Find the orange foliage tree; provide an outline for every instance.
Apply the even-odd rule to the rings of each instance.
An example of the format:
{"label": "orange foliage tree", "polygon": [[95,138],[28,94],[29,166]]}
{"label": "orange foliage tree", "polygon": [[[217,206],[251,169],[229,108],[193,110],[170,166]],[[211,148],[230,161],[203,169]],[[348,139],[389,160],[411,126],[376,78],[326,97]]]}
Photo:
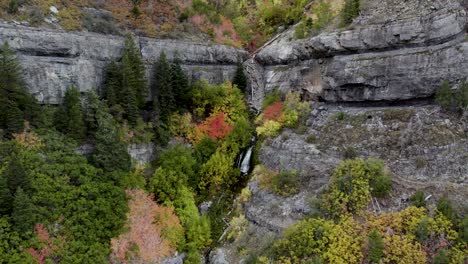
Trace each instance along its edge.
{"label": "orange foliage tree", "polygon": [[51,237],[46,227],[45,228],[43,224],[39,223],[35,225],[35,233],[41,245],[40,249],[32,247],[27,249],[27,251],[38,263],[43,264],[47,258],[57,250],[62,247],[62,243],[57,243],[55,238]]}
{"label": "orange foliage tree", "polygon": [[155,203],[152,196],[139,189],[126,190],[129,197],[129,212],[126,226],[128,231],[111,240],[112,253],[111,258],[113,263],[125,263],[129,261],[157,262],[175,252],[177,246],[182,242],[183,234],[183,229],[178,218],[174,213],[174,208],[162,206]]}

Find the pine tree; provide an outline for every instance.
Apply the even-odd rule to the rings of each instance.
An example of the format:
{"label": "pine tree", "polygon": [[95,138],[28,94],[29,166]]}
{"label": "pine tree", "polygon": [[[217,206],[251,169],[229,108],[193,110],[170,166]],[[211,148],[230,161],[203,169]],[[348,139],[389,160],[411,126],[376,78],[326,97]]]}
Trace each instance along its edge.
{"label": "pine tree", "polygon": [[242,63],[239,61],[237,65],[237,67],[235,75],[232,83],[233,85],[237,85],[237,88],[241,90],[244,93],[246,91],[247,85],[247,77],[245,76]]}
{"label": "pine tree", "polygon": [[360,11],[360,0],[346,0],[345,3],[344,7],[342,11],[342,17],[341,26],[346,26],[350,24],[351,24],[354,19],[354,18],[358,16]]}
{"label": "pine tree", "polygon": [[125,54],[122,60],[122,84],[120,96],[120,102],[125,112],[124,116],[132,126],[135,126],[138,118],[138,101],[136,93],[136,90],[134,86],[134,75],[132,67],[131,60],[128,54]]}
{"label": "pine tree", "polygon": [[154,96],[154,109],[157,113],[162,123],[167,123],[170,115],[175,108],[175,103],[174,92],[172,88],[171,79],[171,67],[167,60],[164,52],[161,52],[159,59],[156,64],[155,74],[154,79],[155,77]]}
{"label": "pine tree", "polygon": [[35,222],[34,211],[34,206],[30,197],[25,193],[21,187],[18,187],[15,194],[13,205],[12,220],[14,229],[21,234],[29,233],[33,231],[34,226]]}
{"label": "pine tree", "polygon": [[6,129],[8,133],[13,133],[22,130],[23,126],[23,119],[27,118],[34,126],[40,114],[37,103],[33,97],[26,91],[22,77],[22,70],[19,62],[14,52],[10,47],[6,41],[4,44],[0,46],[0,125],[0,129]]}
{"label": "pine tree", "polygon": [[7,178],[3,175],[0,175],[0,216],[2,215],[6,215],[10,214],[12,209],[13,197],[8,186]]}
{"label": "pine tree", "polygon": [[122,60],[123,73],[124,77],[124,85],[128,85],[128,86],[133,92],[135,96],[137,103],[138,108],[142,109],[145,105],[147,96],[147,83],[145,77],[145,69],[144,64],[142,60],[140,52],[136,46],[134,41],[130,34],[128,35],[125,42],[125,49]]}
{"label": "pine tree", "polygon": [[98,127],[95,135],[96,141],[96,148],[93,154],[93,160],[95,165],[101,168],[106,172],[110,172],[118,170],[129,171],[131,166],[131,159],[127,151],[127,146],[121,141],[118,129],[118,127],[113,118],[105,107],[103,107],[98,110],[96,115],[98,123]]}
{"label": "pine tree", "polygon": [[375,229],[369,233],[369,259],[370,259],[372,263],[379,263],[381,258],[383,257],[383,251],[384,247],[382,238],[378,231]]}
{"label": "pine tree", "polygon": [[188,108],[190,101],[190,87],[187,78],[180,65],[178,61],[177,61],[171,65],[171,83],[174,94],[175,101],[180,108]]}
{"label": "pine tree", "polygon": [[57,129],[65,134],[78,141],[80,141],[84,138],[86,131],[86,127],[84,121],[82,109],[81,110],[80,94],[78,90],[74,85],[69,89],[68,89],[65,95],[63,103],[60,108],[57,112],[55,117]]}
{"label": "pine tree", "polygon": [[88,135],[95,137],[94,136],[98,128],[97,113],[102,106],[102,102],[100,101],[98,96],[94,90],[89,91],[87,95],[85,102],[84,111],[84,118]]}
{"label": "pine tree", "polygon": [[108,66],[106,70],[106,75],[104,85],[104,89],[103,96],[106,100],[109,107],[111,107],[119,103],[120,99],[118,95],[118,92],[122,86],[122,75],[120,67],[113,61],[108,65]]}

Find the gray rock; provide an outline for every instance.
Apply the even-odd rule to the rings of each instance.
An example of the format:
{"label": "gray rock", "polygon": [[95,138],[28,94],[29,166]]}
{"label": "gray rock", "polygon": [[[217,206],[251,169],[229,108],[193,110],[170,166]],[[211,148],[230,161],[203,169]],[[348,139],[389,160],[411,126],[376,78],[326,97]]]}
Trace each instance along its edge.
{"label": "gray rock", "polygon": [[[31,93],[43,104],[59,104],[65,92],[72,84],[77,86],[82,93],[92,89],[97,89],[101,86],[106,65],[113,60],[120,60],[123,52],[124,44],[124,38],[119,36],[103,35],[93,33],[56,31],[47,29],[16,26],[0,23],[0,43],[7,41],[12,48],[16,50],[21,61],[26,76],[25,80]],[[221,83],[225,80],[231,80],[234,75],[238,58],[246,58],[247,52],[232,47],[216,44],[169,40],[142,38],[135,38],[140,49],[147,69],[147,77],[152,76],[152,64],[158,59],[161,52],[165,52],[169,60],[178,59],[191,81],[204,78],[213,83]]]}
{"label": "gray rock", "polygon": [[185,253],[181,253],[183,254],[179,254],[173,257],[167,258],[162,261],[161,264],[183,264],[184,262],[185,257]]}
{"label": "gray rock", "polygon": [[136,160],[139,165],[146,164],[148,164],[153,160],[154,156],[154,145],[152,144],[132,144],[128,146],[128,152],[132,158]]}
{"label": "gray rock", "polygon": [[221,248],[219,248],[210,252],[209,261],[210,264],[229,264],[229,262],[227,260],[227,258],[225,250]]}
{"label": "gray rock", "polygon": [[[251,89],[257,94],[264,94],[278,87],[283,93],[291,90],[300,92],[307,98],[319,98],[329,101],[392,101],[419,98],[432,96],[443,80],[447,80],[454,85],[468,76],[468,44],[465,30],[468,20],[466,11],[457,0],[445,0],[437,4],[437,11],[431,10],[431,5],[427,5],[415,0],[409,0],[396,3],[385,1],[380,5],[386,6],[387,10],[371,3],[371,10],[362,10],[365,17],[359,21],[349,30],[325,33],[302,40],[291,40],[293,29],[279,35],[259,50],[254,56],[255,64],[263,66],[263,77],[261,75],[262,70],[257,70],[254,75],[256,80],[262,80],[261,84],[251,83]],[[262,101],[256,98],[255,102]]]}

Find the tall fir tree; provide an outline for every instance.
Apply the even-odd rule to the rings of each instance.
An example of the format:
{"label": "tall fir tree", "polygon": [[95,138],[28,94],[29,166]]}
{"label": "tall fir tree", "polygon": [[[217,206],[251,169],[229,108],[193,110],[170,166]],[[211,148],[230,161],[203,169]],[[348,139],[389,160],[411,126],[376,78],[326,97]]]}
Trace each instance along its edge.
{"label": "tall fir tree", "polygon": [[244,72],[243,66],[240,60],[239,60],[234,78],[232,83],[233,85],[237,85],[237,88],[241,90],[244,93],[246,91],[247,85],[247,78]]}
{"label": "tall fir tree", "polygon": [[0,129],[6,130],[6,134],[10,135],[23,129],[23,119],[27,119],[31,124],[36,125],[41,113],[34,97],[29,94],[25,88],[24,82],[22,78],[22,71],[21,66],[14,52],[6,41],[4,44],[0,46],[0,125]]}
{"label": "tall fir tree", "polygon": [[8,186],[7,178],[4,175],[0,174],[0,216],[4,215],[8,215],[11,213],[13,202],[13,197]]}
{"label": "tall fir tree", "polygon": [[122,75],[120,67],[113,61],[107,66],[104,85],[104,90],[102,95],[106,100],[110,108],[120,102],[119,94],[118,93],[122,86]]}
{"label": "tall fir tree", "polygon": [[188,80],[179,63],[177,59],[171,66],[171,84],[174,95],[174,97],[176,104],[179,108],[187,109],[189,105],[191,97],[190,94],[190,88]]}
{"label": "tall fir tree", "polygon": [[23,235],[27,236],[32,233],[34,226],[35,222],[34,211],[34,206],[31,199],[28,194],[23,191],[19,186],[15,193],[13,205],[13,211],[11,216],[13,224],[13,228],[19,233]]}
{"label": "tall fir tree", "polygon": [[94,90],[91,90],[91,91],[87,93],[86,99],[84,103],[84,118],[86,126],[86,129],[88,136],[94,137],[98,127],[97,114],[97,113],[102,106],[102,102],[100,101],[99,97]]}
{"label": "tall fir tree", "polygon": [[81,106],[80,97],[80,93],[76,87],[77,86],[71,86],[67,91],[65,95],[64,100],[60,108],[56,113],[55,120],[57,129],[65,134],[78,141],[84,139],[86,132],[86,127],[84,121],[83,112]]}
{"label": "tall fir tree", "polygon": [[167,60],[165,53],[161,52],[159,59],[156,64],[155,74],[154,79],[154,90],[153,88],[154,96],[154,108],[157,113],[159,118],[163,123],[167,123],[170,115],[175,108],[175,101],[174,92],[172,87],[171,76],[171,67]]}
{"label": "tall fir tree", "polygon": [[131,35],[127,35],[125,42],[125,50],[122,59],[122,64],[124,79],[123,85],[128,86],[133,92],[137,103],[137,107],[141,109],[145,106],[147,95],[148,97],[147,88],[147,82],[145,78],[145,67],[141,57],[141,54],[134,41]]}
{"label": "tall fir tree", "polygon": [[117,125],[112,116],[108,112],[107,108],[103,105],[97,111],[96,115],[98,126],[95,136],[96,142],[96,147],[92,159],[96,167],[102,168],[106,172],[110,172],[118,170],[129,171],[131,166],[131,159],[127,151],[127,147],[125,143],[121,141],[119,130]]}

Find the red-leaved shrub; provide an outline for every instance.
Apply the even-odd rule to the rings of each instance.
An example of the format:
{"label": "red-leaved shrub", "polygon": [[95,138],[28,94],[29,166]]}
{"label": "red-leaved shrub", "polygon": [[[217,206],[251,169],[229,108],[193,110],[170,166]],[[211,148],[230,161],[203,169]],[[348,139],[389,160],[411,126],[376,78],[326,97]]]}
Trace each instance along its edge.
{"label": "red-leaved shrub", "polygon": [[277,121],[281,121],[281,120],[283,116],[283,103],[281,102],[275,102],[275,103],[269,106],[264,110],[263,117],[264,121],[269,120]]}

